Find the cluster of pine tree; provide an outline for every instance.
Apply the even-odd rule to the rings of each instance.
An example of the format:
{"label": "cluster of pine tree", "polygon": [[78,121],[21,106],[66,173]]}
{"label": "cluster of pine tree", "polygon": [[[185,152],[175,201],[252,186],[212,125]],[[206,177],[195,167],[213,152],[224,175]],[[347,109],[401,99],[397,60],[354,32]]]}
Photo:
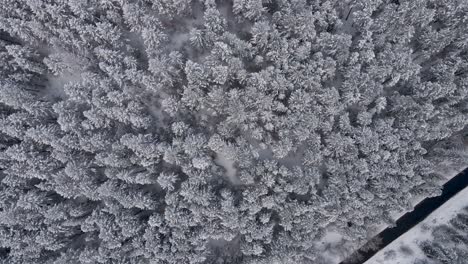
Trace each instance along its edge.
{"label": "cluster of pine tree", "polygon": [[468,1],[455,0],[19,0],[0,0],[0,205],[0,263],[150,263],[154,264],[193,263],[318,263],[323,260],[315,245],[328,230],[336,230],[347,240],[361,243],[369,236],[374,225],[392,221],[389,212],[410,209],[413,197],[437,195],[442,178],[441,169],[467,165],[466,136],[468,120]]}

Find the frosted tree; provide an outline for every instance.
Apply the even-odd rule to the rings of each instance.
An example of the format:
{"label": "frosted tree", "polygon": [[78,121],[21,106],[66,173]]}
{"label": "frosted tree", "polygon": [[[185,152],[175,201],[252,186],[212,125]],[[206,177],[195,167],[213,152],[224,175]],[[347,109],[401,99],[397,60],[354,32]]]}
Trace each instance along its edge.
{"label": "frosted tree", "polygon": [[[392,224],[389,211],[411,210],[412,198],[439,195],[446,171],[458,171],[467,165],[468,61],[467,4],[459,1],[416,0],[296,1],[274,0],[193,1],[187,0],[138,1],[114,0],[84,1],[0,0],[0,102],[0,263],[318,263],[327,261],[319,242],[330,231],[341,234],[345,245],[360,245],[380,223]],[[447,246],[426,244],[424,249],[435,258],[454,263],[467,254]],[[463,238],[441,227],[435,234],[446,240],[462,242]],[[464,226],[464,217],[453,222],[458,229]]]}

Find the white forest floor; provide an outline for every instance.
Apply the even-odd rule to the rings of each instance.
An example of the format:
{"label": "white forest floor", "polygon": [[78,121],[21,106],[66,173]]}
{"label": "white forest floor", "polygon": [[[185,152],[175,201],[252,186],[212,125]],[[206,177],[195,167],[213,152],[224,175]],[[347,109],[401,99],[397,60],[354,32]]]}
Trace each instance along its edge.
{"label": "white forest floor", "polygon": [[235,161],[232,161],[234,160],[228,158],[227,156],[220,152],[218,152],[214,161],[217,165],[222,166],[225,170],[226,171],[225,176],[234,184],[240,184],[240,179],[236,176],[237,170],[234,165]]}

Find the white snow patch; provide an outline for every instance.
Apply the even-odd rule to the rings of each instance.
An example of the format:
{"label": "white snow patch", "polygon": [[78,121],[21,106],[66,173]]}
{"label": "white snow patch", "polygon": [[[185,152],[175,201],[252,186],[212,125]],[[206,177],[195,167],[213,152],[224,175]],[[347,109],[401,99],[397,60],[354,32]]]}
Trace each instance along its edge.
{"label": "white snow patch", "polygon": [[178,50],[182,48],[186,43],[188,43],[190,35],[188,34],[190,33],[176,33],[178,34],[173,34],[171,37],[171,47],[176,50]]}
{"label": "white snow patch", "polygon": [[57,76],[52,75],[48,77],[48,85],[47,83],[46,88],[43,92],[44,96],[48,98],[61,98],[63,99],[67,97],[67,95],[64,88],[67,84],[71,83],[78,82],[81,80],[81,75],[82,74],[78,73],[65,72]]}
{"label": "white snow patch", "polygon": [[353,28],[354,19],[353,12],[354,11],[352,7],[345,11],[346,15],[346,17],[345,18],[341,20],[343,24],[341,26],[337,31],[339,33],[345,33],[352,36],[356,34],[356,30],[357,29]]}
{"label": "white snow patch", "polygon": [[156,106],[155,103],[149,103],[148,106],[148,110],[151,116],[153,116],[158,121],[161,126],[164,126],[165,124],[165,119],[164,114],[161,108]]}
{"label": "white snow patch", "polygon": [[126,41],[133,47],[140,50],[140,51],[145,52],[146,48],[144,41],[142,37],[141,32],[137,32],[129,31],[128,32],[124,32],[124,36],[126,37]]}
{"label": "white snow patch", "polygon": [[315,249],[319,251],[322,259],[328,263],[338,263],[346,257],[347,252],[343,251],[343,246],[345,242],[343,235],[338,233],[335,231],[328,230],[325,234],[315,245]]}
{"label": "white snow patch", "polygon": [[214,161],[217,165],[221,166],[225,169],[227,178],[234,184],[241,184],[241,183],[240,179],[236,176],[237,172],[237,170],[234,165],[235,161],[229,158],[224,154],[220,152],[216,152],[216,157]]}
{"label": "white snow patch", "polygon": [[[432,238],[431,234],[431,230],[436,226],[447,223],[459,213],[464,207],[468,206],[468,187],[465,188],[429,215],[428,217],[380,251],[364,264],[405,264],[412,263],[417,259],[425,259],[425,257],[418,245],[418,243]],[[412,254],[401,252],[402,247],[412,250]],[[392,250],[397,253],[390,258],[386,257]]]}
{"label": "white snow patch", "polygon": [[75,55],[65,51],[58,49],[48,50],[49,55],[44,61],[48,67],[50,72],[47,76],[47,81],[46,88],[42,91],[42,95],[47,98],[54,99],[59,98],[63,99],[67,97],[64,87],[69,84],[74,83],[81,81],[83,72],[86,67],[86,61],[80,58]]}

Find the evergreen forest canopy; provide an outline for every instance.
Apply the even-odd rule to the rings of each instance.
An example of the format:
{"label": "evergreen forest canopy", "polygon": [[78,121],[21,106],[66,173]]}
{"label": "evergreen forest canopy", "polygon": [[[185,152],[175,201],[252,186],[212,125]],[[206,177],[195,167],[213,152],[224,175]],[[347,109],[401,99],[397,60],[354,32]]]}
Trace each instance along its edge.
{"label": "evergreen forest canopy", "polygon": [[0,263],[142,263],[161,264],[184,263],[334,263],[319,244],[330,231],[342,236],[342,247],[349,250],[359,246],[374,234],[378,225],[393,223],[392,212],[409,211],[415,198],[438,195],[447,172],[460,170],[467,165],[468,83],[468,1],[455,0],[53,0],[0,0],[0,217]]}

